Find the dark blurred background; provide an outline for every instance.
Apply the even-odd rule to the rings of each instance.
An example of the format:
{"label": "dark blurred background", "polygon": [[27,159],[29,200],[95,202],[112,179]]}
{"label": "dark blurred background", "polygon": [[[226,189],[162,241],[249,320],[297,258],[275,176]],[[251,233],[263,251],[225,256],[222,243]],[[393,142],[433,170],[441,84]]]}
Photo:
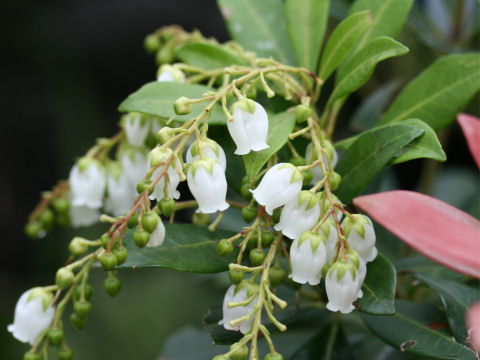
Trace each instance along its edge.
{"label": "dark blurred background", "polygon": [[[12,322],[15,303],[20,294],[33,286],[52,283],[55,271],[66,258],[66,248],[73,231],[57,229],[45,239],[35,242],[25,238],[23,227],[41,192],[50,189],[58,179],[66,178],[73,161],[90,147],[96,137],[110,136],[116,132],[119,115],[116,108],[125,97],[145,83],[153,80],[156,69],[154,58],[143,51],[143,38],[162,25],[178,24],[187,30],[200,29],[205,36],[214,36],[220,41],[228,40],[228,35],[215,0],[116,0],[17,1],[2,2],[0,23],[2,44],[0,94],[2,117],[0,124],[0,150],[3,157],[0,163],[0,213],[2,236],[0,243],[0,359],[20,359],[27,346],[18,342],[6,332],[6,326]],[[104,276],[101,271],[93,270],[91,281],[96,290],[91,317],[84,331],[73,336],[74,330],[67,324],[67,337],[76,353],[76,359],[155,359],[160,353],[166,338],[176,329],[186,324],[201,326],[201,315],[207,311],[209,304],[221,302],[223,291],[220,278],[211,276],[194,276],[165,270],[127,272],[119,274],[124,288],[116,299],[107,299],[101,286]],[[478,216],[478,175],[458,126],[454,124],[444,137],[447,148],[448,164],[434,170],[438,172],[438,180],[426,190]],[[380,66],[376,77],[350,102],[353,109],[359,99],[387,79],[398,78],[405,83],[441,54],[478,46],[478,35],[459,47],[441,41],[438,49],[417,33],[425,30],[411,22],[399,39],[412,50],[409,55]],[[395,181],[397,188],[418,188],[424,161],[416,161],[395,167]],[[334,16],[343,16],[345,1],[331,9]],[[478,96],[469,105],[467,112],[478,115]],[[82,231],[85,236],[98,233],[98,228]],[[348,108],[342,116],[347,119],[353,111]]]}

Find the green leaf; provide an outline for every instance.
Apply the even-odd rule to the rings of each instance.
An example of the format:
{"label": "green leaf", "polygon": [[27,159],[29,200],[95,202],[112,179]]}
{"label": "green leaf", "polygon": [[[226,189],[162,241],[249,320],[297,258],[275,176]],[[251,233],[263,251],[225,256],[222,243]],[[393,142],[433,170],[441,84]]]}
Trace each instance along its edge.
{"label": "green leaf", "polygon": [[270,157],[276,153],[279,149],[283,147],[288,140],[288,136],[292,131],[295,124],[295,115],[293,111],[286,111],[269,118],[269,127],[267,141],[269,148],[256,152],[252,152],[247,155],[243,156],[247,174],[251,180],[257,175],[260,170]]}
{"label": "green leaf", "polygon": [[223,16],[227,24],[228,29],[232,38],[237,41],[248,50],[253,51],[260,57],[272,57],[275,59],[287,64],[295,64],[293,54],[287,33],[284,2],[281,0],[270,0],[266,1],[250,0],[217,0],[218,5]]}
{"label": "green leaf", "polygon": [[361,193],[388,162],[407,144],[425,132],[421,129],[410,125],[397,124],[397,127],[385,127],[374,131],[370,131],[360,135],[344,154],[341,158],[335,169],[342,177],[342,181],[336,193],[339,198],[345,203],[350,203],[353,198]]}
{"label": "green leaf", "polygon": [[177,55],[183,62],[188,64],[206,69],[215,69],[227,67],[234,64],[241,65],[247,65],[246,61],[236,54],[216,44],[204,43],[190,43],[181,47],[178,52]]}
{"label": "green leaf", "polygon": [[396,348],[407,353],[432,358],[441,359],[464,360],[476,360],[473,351],[459,343],[450,335],[443,332],[432,329],[433,326],[444,323],[444,320],[441,313],[432,307],[406,302],[399,299],[396,304],[397,312],[391,316],[374,316],[362,314],[362,317],[365,323],[371,331],[387,343]]}
{"label": "green leaf", "polygon": [[406,22],[408,15],[413,3],[413,0],[356,0],[350,8],[350,13],[366,10],[370,10],[373,18],[373,24],[365,33],[357,45],[357,49],[359,49],[365,45],[371,40],[381,36],[387,36],[392,38],[396,38]]}
{"label": "green leaf", "polygon": [[358,300],[359,311],[373,315],[391,315],[395,313],[394,300],[395,302],[396,280],[396,272],[394,266],[387,257],[380,253],[379,253],[374,261],[367,264],[367,273],[366,278],[362,287],[363,291],[363,297]]}
{"label": "green leaf", "polygon": [[465,275],[455,272],[419,254],[417,254],[412,256],[396,260],[394,263],[398,273],[412,272],[433,277],[440,277],[446,279],[461,279],[465,277]]}
{"label": "green leaf", "polygon": [[286,9],[287,30],[298,65],[315,72],[320,51],[327,25],[329,12],[330,0],[287,0],[285,5]]}
{"label": "green leaf", "polygon": [[418,119],[407,119],[400,122],[401,124],[412,125],[425,130],[422,135],[405,146],[400,153],[395,156],[392,161],[392,164],[397,164],[420,158],[428,158],[440,161],[446,161],[446,154],[445,154],[434,130],[424,122]]}
{"label": "green leaf", "polygon": [[409,49],[393,39],[386,37],[379,37],[369,42],[353,57],[348,61],[337,76],[335,88],[328,101],[328,105],[332,105],[334,100],[341,98],[353,92],[363,85],[372,75],[377,63],[389,58],[406,54]]}
{"label": "green leaf", "polygon": [[[424,130],[423,134],[403,147],[393,158],[391,164],[397,164],[420,158],[430,158],[439,161],[446,161],[446,156],[436,135],[435,131],[424,122],[418,119],[408,119],[400,122],[398,124],[411,125]],[[360,135],[356,135],[337,143],[336,146],[347,150]],[[385,127],[384,125],[372,129],[361,134],[371,133],[375,132]]]}
{"label": "green leaf", "polygon": [[[207,103],[192,104],[192,112],[187,115],[175,115],[173,104],[176,100],[182,96],[189,98],[200,98],[205,93],[213,89],[200,85],[171,82],[150,82],[141,87],[141,88],[127,97],[120,105],[118,109],[121,112],[138,112],[157,116],[168,119],[173,116],[176,121],[181,122],[185,122],[197,116],[205,107]],[[216,105],[212,110],[208,125],[226,125],[226,120],[223,112],[220,107]]]}
{"label": "green leaf", "polygon": [[480,301],[480,289],[471,287],[454,281],[417,274],[416,277],[426,284],[430,288],[437,292],[441,299],[446,311],[448,321],[454,335],[459,341],[466,344],[466,340],[468,336],[465,323],[465,314],[469,307],[474,303]]}
{"label": "green leaf", "polygon": [[321,79],[325,81],[340,64],[355,44],[358,39],[372,24],[372,19],[369,11],[362,11],[351,15],[342,21],[335,29],[330,36],[323,52],[321,60],[318,74]]}
{"label": "green leaf", "polygon": [[467,105],[472,97],[480,88],[480,53],[469,53],[444,56],[436,61],[408,84],[396,98],[381,120],[381,124],[396,122],[409,118],[420,118],[435,130],[441,129],[455,120],[455,116]]}
{"label": "green leaf", "polygon": [[227,270],[228,264],[235,261],[237,249],[230,255],[223,257],[218,256],[216,250],[217,244],[220,239],[228,238],[234,235],[234,232],[221,229],[211,232],[205,227],[189,224],[165,224],[166,232],[165,242],[161,246],[154,248],[145,248],[141,249],[136,246],[133,241],[133,230],[128,230],[125,236],[124,244],[128,251],[128,258],[126,262],[118,267],[119,269],[126,268],[166,268],[197,273],[217,273]]}

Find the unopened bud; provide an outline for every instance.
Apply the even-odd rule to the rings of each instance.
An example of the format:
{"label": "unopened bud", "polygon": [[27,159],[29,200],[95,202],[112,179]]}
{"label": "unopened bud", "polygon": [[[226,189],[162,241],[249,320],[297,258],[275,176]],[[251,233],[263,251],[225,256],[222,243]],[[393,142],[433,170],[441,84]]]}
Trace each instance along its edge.
{"label": "unopened bud", "polygon": [[128,252],[126,248],[122,247],[121,248],[117,248],[113,250],[113,252],[117,259],[117,265],[120,265],[126,262],[128,256]]}
{"label": "unopened bud", "polygon": [[100,256],[99,260],[102,267],[104,271],[110,271],[114,269],[114,268],[117,264],[117,260],[116,256],[112,253],[105,252]]}
{"label": "unopened bud", "polygon": [[56,329],[50,329],[47,334],[47,337],[50,344],[54,346],[58,346],[62,343],[64,336],[63,330],[58,328],[54,328]]}
{"label": "unopened bud", "polygon": [[149,240],[150,236],[150,235],[147,231],[143,230],[138,230],[134,232],[133,238],[136,245],[140,248],[141,248],[145,247]]}
{"label": "unopened bud", "polygon": [[312,114],[312,110],[309,106],[302,104],[301,104],[297,106],[295,110],[295,119],[297,123],[301,123],[306,121]]}
{"label": "unopened bud", "polygon": [[147,213],[142,216],[141,221],[143,229],[147,231],[148,233],[152,233],[157,227],[160,220],[159,216],[154,212],[152,211]]}
{"label": "unopened bud", "polygon": [[144,40],[144,46],[145,50],[149,53],[154,53],[159,49],[160,45],[160,40],[157,36],[153,34],[148,34]]}
{"label": "unopened bud", "polygon": [[329,174],[329,181],[331,190],[336,190],[340,184],[342,179],[341,175],[335,172],[333,172]]}
{"label": "unopened bud", "polygon": [[74,355],[73,351],[69,348],[59,348],[56,355],[58,360],[72,360],[74,356]]}
{"label": "unopened bud", "polygon": [[173,129],[169,127],[164,127],[158,131],[156,135],[157,140],[160,145],[161,143],[161,145],[165,143],[172,137],[173,133]]}
{"label": "unopened bud", "polygon": [[119,279],[115,277],[109,278],[111,277],[107,277],[104,282],[104,286],[105,290],[109,296],[114,297],[118,294],[121,289],[121,283]]}
{"label": "unopened bud", "polygon": [[243,279],[244,278],[244,274],[242,271],[234,270],[230,269],[228,273],[230,280],[233,283],[231,284],[236,284],[240,283]]}
{"label": "unopened bud", "polygon": [[304,166],[306,163],[305,158],[301,156],[294,156],[290,159],[289,163],[290,163],[295,166]]}
{"label": "unopened bud", "polygon": [[178,98],[174,103],[174,109],[176,114],[179,115],[183,115],[188,114],[192,111],[190,99],[187,98],[182,96],[183,97]]}
{"label": "unopened bud", "polygon": [[217,254],[220,256],[224,256],[228,255],[233,252],[233,247],[232,243],[225,239],[221,239],[217,246]]}
{"label": "unopened bud", "polygon": [[249,256],[251,264],[254,266],[261,266],[266,256],[265,252],[263,250],[257,249],[252,249],[250,252]]}
{"label": "unopened bud", "polygon": [[83,239],[79,237],[74,237],[71,241],[68,248],[72,256],[78,256],[83,254],[87,252],[88,248],[88,246]]}
{"label": "unopened bud", "polygon": [[242,208],[242,216],[244,220],[247,224],[251,222],[257,217],[258,213],[257,209],[249,206]]}
{"label": "unopened bud", "polygon": [[192,218],[192,223],[196,225],[209,225],[211,221],[210,215],[202,213],[198,212],[200,213],[194,213],[193,217]]}
{"label": "unopened bud", "polygon": [[62,290],[66,289],[71,286],[74,280],[74,276],[73,271],[66,267],[59,268],[56,274],[56,283],[59,289]]}
{"label": "unopened bud", "polygon": [[167,199],[163,199],[159,201],[158,206],[158,207],[163,215],[167,217],[168,217],[174,212],[175,208],[175,200],[171,198]]}
{"label": "unopened bud", "polygon": [[269,273],[269,277],[270,283],[272,287],[276,287],[280,285],[286,277],[286,273],[284,269],[280,266],[273,266],[275,267],[271,267]]}
{"label": "unopened bud", "polygon": [[84,319],[87,317],[91,309],[91,303],[87,301],[80,300],[80,301],[75,302],[73,308],[76,315],[81,318]]}
{"label": "unopened bud", "polygon": [[[248,347],[245,345],[243,345],[239,347],[230,355],[230,359],[233,360],[246,360],[246,359],[248,355]],[[239,346],[237,344],[233,344],[230,348],[231,351],[235,346]]]}

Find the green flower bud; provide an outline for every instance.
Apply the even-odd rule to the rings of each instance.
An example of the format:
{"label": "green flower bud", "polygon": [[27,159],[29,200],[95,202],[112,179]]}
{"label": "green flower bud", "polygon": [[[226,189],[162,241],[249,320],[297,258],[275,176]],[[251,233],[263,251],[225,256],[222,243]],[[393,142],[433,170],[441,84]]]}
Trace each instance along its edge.
{"label": "green flower bud", "polygon": [[261,244],[262,242],[262,247],[266,248],[270,246],[273,242],[275,238],[274,234],[271,232],[263,232],[262,235]]}
{"label": "green flower bud", "polygon": [[309,106],[302,104],[301,104],[297,106],[295,110],[295,119],[297,123],[301,123],[306,121],[312,114],[312,110]]}
{"label": "green flower bud", "polygon": [[164,216],[168,217],[174,212],[175,208],[175,200],[171,198],[167,199],[163,199],[159,201],[158,206],[161,212]]}
{"label": "green flower bud", "polygon": [[164,46],[157,51],[156,56],[156,62],[158,65],[167,64],[173,62],[175,55],[171,48],[171,46]]}
{"label": "green flower bud", "polygon": [[286,272],[285,271],[282,267],[277,265],[278,266],[271,267],[269,273],[269,277],[270,283],[272,287],[276,287],[280,285],[284,280],[286,276]]}
{"label": "green flower bud", "polygon": [[264,360],[284,360],[284,357],[279,353],[268,353],[264,358]]}
{"label": "green flower bud", "polygon": [[160,40],[157,36],[153,34],[150,34],[146,36],[144,40],[144,46],[145,50],[149,53],[154,53],[159,49],[160,45]]}
{"label": "green flower bud", "polygon": [[134,243],[140,248],[141,248],[145,247],[149,240],[150,234],[147,232],[143,230],[136,230],[133,235]]}
{"label": "green flower bud", "polygon": [[221,239],[217,246],[217,254],[220,256],[224,256],[228,255],[233,252],[233,247],[232,243],[225,239]]}
{"label": "green flower bud", "polygon": [[91,303],[87,301],[81,300],[76,302],[75,301],[73,308],[76,315],[81,318],[84,319],[87,317],[91,309]]}
{"label": "green flower bud", "polygon": [[70,203],[68,199],[66,198],[56,198],[52,200],[51,204],[55,211],[59,214],[67,214],[70,207]]}
{"label": "green flower bud", "polygon": [[303,185],[306,186],[310,184],[312,182],[313,178],[313,174],[312,170],[306,170],[308,171],[303,171]]}
{"label": "green flower bud", "polygon": [[157,142],[161,145],[167,142],[173,135],[173,129],[169,127],[162,127],[164,128],[160,129],[156,135]]}
{"label": "green flower bud", "polygon": [[48,231],[52,229],[55,220],[55,216],[54,213],[51,209],[47,208],[40,214],[39,219],[40,221],[43,226],[43,228],[47,230]]}
{"label": "green flower bud", "polygon": [[28,223],[25,227],[25,233],[30,239],[35,240],[39,239],[40,238],[43,231],[43,229],[42,225],[40,221],[33,221]]}
{"label": "green flower bud", "polygon": [[64,336],[63,330],[58,328],[54,328],[56,329],[50,329],[47,334],[47,337],[50,344],[54,346],[58,346],[62,343]]}
{"label": "green flower bud", "polygon": [[244,272],[230,269],[228,273],[230,280],[232,284],[237,284],[241,282],[243,280],[244,276]]}
{"label": "green flower bud", "polygon": [[70,321],[74,327],[78,330],[82,330],[84,327],[86,323],[86,318],[82,318],[77,315],[76,313],[72,313],[70,316]]}
{"label": "green flower bud", "polygon": [[192,110],[190,99],[187,98],[183,96],[179,98],[174,102],[174,109],[176,114],[178,115],[182,115],[189,114]]}
{"label": "green flower bud", "polygon": [[264,251],[259,249],[252,249],[249,254],[250,261],[253,267],[254,266],[258,266],[262,265],[262,264],[265,259],[266,255]]}
{"label": "green flower bud", "polygon": [[[108,233],[104,233],[101,237],[101,243],[103,248],[106,249],[108,248],[108,245],[110,241],[110,235],[109,237]],[[112,245],[112,247],[115,247],[117,244],[117,237],[116,237]]]}
{"label": "green flower bud", "polygon": [[71,286],[74,280],[74,273],[70,269],[66,267],[61,267],[63,268],[58,269],[56,273],[56,283],[58,287],[60,290],[64,290]]}
{"label": "green flower bud", "polygon": [[122,247],[121,248],[117,248],[113,250],[113,252],[117,259],[117,265],[120,265],[126,262],[128,256],[128,252],[126,248]]}
{"label": "green flower bud", "polygon": [[279,222],[280,220],[281,212],[281,208],[277,208],[273,211],[272,218],[272,219],[275,224]]}
{"label": "green flower bud", "polygon": [[28,351],[30,352],[26,352],[23,357],[23,360],[41,360],[41,355],[37,353],[32,352]]}
{"label": "green flower bud", "polygon": [[104,286],[105,290],[109,296],[114,297],[120,292],[121,288],[121,282],[118,278],[114,277],[107,277],[104,282]]}
{"label": "green flower bud", "polygon": [[56,353],[58,360],[72,360],[74,356],[74,355],[73,351],[69,348],[60,348],[62,349],[58,349],[57,354]]}
{"label": "green flower bud", "polygon": [[242,208],[242,214],[243,218],[246,223],[250,223],[251,222],[257,217],[258,213],[257,209],[249,206],[247,207]]}
{"label": "green flower bud", "polygon": [[128,219],[127,223],[127,227],[130,229],[131,229],[137,226],[138,222],[138,218],[139,214],[140,213],[136,212]]}
{"label": "green flower bud", "polygon": [[329,178],[330,186],[331,190],[336,190],[340,184],[342,179],[341,175],[335,172],[333,172],[329,174]]}
{"label": "green flower bud", "polygon": [[[94,288],[89,284],[87,282],[84,287],[84,297],[86,301],[90,300],[93,295]],[[75,290],[76,296],[78,299],[82,299],[82,286],[81,284],[77,286],[76,286]]]}
{"label": "green flower bud", "polygon": [[[233,360],[246,360],[248,355],[249,350],[247,346],[245,345],[243,345],[235,350],[230,356],[230,359]],[[233,344],[230,348],[231,351],[236,345],[237,344]]]}
{"label": "green flower bud", "polygon": [[160,220],[159,216],[154,212],[148,212],[148,213],[142,215],[141,221],[143,229],[148,232],[151,233],[156,229]]}
{"label": "green flower bud", "polygon": [[192,218],[192,223],[196,225],[209,225],[211,221],[210,215],[198,212],[199,213],[194,213],[193,217]]}
{"label": "green flower bud", "polygon": [[70,227],[71,225],[71,219],[69,214],[68,213],[66,214],[60,214],[56,217],[56,221],[59,226],[64,227]]}
{"label": "green flower bud", "polygon": [[212,360],[231,360],[228,358],[224,355],[219,355],[215,356]]}
{"label": "green flower bud", "polygon": [[295,166],[304,166],[306,163],[305,158],[300,156],[294,156],[290,159],[289,163],[290,163]]}
{"label": "green flower bud", "polygon": [[102,267],[104,271],[110,271],[114,269],[117,264],[117,260],[116,256],[112,253],[105,252],[100,256],[99,260]]}
{"label": "green flower bud", "polygon": [[136,189],[138,194],[145,192],[150,185],[151,184],[151,180],[142,180],[137,184]]}
{"label": "green flower bud", "polygon": [[88,251],[88,246],[81,237],[76,237],[71,240],[71,241],[68,248],[72,256],[78,256],[82,255]]}
{"label": "green flower bud", "polygon": [[250,187],[248,183],[246,183],[241,186],[241,195],[245,200],[250,201],[252,198],[252,194],[250,191]]}

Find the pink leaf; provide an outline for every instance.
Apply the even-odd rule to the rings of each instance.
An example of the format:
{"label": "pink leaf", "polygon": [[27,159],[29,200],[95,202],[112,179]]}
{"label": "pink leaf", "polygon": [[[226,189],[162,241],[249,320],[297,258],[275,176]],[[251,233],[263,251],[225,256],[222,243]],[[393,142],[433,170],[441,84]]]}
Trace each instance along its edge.
{"label": "pink leaf", "polygon": [[466,317],[466,324],[470,341],[474,348],[480,350],[480,302],[477,302],[470,307],[467,312]]}
{"label": "pink leaf", "polygon": [[471,153],[476,163],[478,168],[480,169],[480,119],[470,115],[464,114],[460,114],[457,116],[457,120],[461,127],[468,144]]}
{"label": "pink leaf", "polygon": [[480,279],[480,222],[464,212],[440,200],[415,192],[398,190],[358,197],[352,202],[368,213],[372,218],[409,245],[427,257],[448,267],[459,272],[475,277]]}

